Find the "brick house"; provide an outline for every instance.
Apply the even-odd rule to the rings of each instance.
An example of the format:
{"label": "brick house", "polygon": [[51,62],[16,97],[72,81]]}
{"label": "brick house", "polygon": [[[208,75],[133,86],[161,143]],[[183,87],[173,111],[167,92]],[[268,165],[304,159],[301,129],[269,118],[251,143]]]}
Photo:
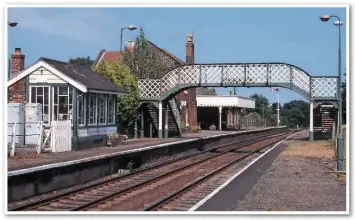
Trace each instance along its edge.
{"label": "brick house", "polygon": [[[148,41],[148,47],[158,58],[168,69],[173,69],[180,66],[187,64],[194,64],[194,45],[192,35],[189,35],[186,44],[186,63],[168,51],[159,47],[150,41]],[[189,89],[182,91],[175,96],[175,100],[182,101],[187,104],[180,107],[180,115],[184,116],[186,117],[181,117],[182,121],[186,122],[187,125],[192,126],[197,126],[197,110],[196,91],[206,92],[204,88],[189,88]],[[102,61],[111,62],[117,61],[122,55],[122,51],[109,51],[102,49],[99,53],[94,63],[95,66]],[[127,45],[127,50],[134,50],[134,41],[129,41]]]}
{"label": "brick house", "polygon": [[[199,87],[197,88],[190,88],[179,92],[174,98],[178,101],[180,110],[181,121],[184,121],[189,127],[197,126],[200,121],[205,126],[202,128],[207,129],[212,124],[216,125],[220,124],[219,128],[222,129],[222,120],[226,121],[225,122],[224,128],[237,123],[241,113],[242,108],[254,108],[255,104],[254,101],[247,98],[238,96],[232,97],[220,96],[216,97],[215,88],[210,88]],[[148,47],[155,55],[158,55],[159,60],[170,70],[186,64],[194,64],[194,47],[193,36],[189,34],[185,45],[186,51],[186,62],[183,61],[168,51],[159,47],[150,41]],[[107,51],[103,49],[99,53],[95,61],[95,66],[102,61],[111,62],[117,61],[122,55],[121,51]],[[127,45],[127,50],[134,50],[134,41],[129,41]],[[215,115],[212,121],[208,119],[211,114]],[[200,107],[198,109],[198,103],[200,103]],[[153,117],[157,117],[156,112]],[[236,106],[238,102],[240,106]],[[197,114],[199,111],[199,118]]]}

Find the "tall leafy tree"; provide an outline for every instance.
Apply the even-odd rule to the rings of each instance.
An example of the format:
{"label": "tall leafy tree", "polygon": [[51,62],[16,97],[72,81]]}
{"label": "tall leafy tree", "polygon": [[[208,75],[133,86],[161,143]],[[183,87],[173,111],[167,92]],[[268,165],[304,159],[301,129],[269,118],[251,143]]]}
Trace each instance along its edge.
{"label": "tall leafy tree", "polygon": [[309,126],[309,103],[302,100],[294,100],[284,104],[282,109],[280,113],[281,115],[281,121],[288,124],[284,124],[292,127],[296,127],[297,123],[299,126],[303,126],[305,127]]}
{"label": "tall leafy tree", "polygon": [[123,63],[129,67],[134,75],[138,78],[160,78],[169,71],[169,67],[160,57],[158,52],[150,44],[142,27],[140,33],[136,38],[134,44],[134,50],[126,48],[123,54]]}
{"label": "tall leafy tree", "polygon": [[256,112],[263,116],[268,120],[272,119],[271,118],[272,112],[272,108],[271,110],[270,105],[268,99],[264,96],[260,94],[256,94],[256,93],[252,95],[249,97],[255,100],[255,107],[254,109],[250,109],[250,112]]}
{"label": "tall leafy tree", "polygon": [[130,129],[133,125],[138,116],[137,110],[139,105],[139,100],[140,98],[139,93],[138,82],[136,78],[132,73],[129,67],[123,64],[119,61],[114,62],[101,62],[98,66],[94,67],[94,70],[106,77],[116,84],[116,85],[125,89],[128,93],[128,95],[117,96],[117,116],[124,134],[125,133],[128,134]]}
{"label": "tall leafy tree", "polygon": [[[273,114],[277,114],[277,102],[273,102],[275,103],[272,103],[271,107]],[[282,108],[281,104],[280,103],[280,107],[279,105],[280,109],[280,113]]]}
{"label": "tall leafy tree", "polygon": [[86,57],[84,57],[70,58],[68,63],[75,65],[81,66],[92,67],[94,62],[94,61],[90,59],[90,56]]}

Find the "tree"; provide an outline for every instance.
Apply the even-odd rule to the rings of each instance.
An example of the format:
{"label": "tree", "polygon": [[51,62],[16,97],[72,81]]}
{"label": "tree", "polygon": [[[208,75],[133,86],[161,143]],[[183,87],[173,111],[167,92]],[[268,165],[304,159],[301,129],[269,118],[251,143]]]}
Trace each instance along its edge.
{"label": "tree", "polygon": [[93,65],[94,61],[90,59],[89,55],[88,57],[85,58],[85,57],[70,58],[68,63],[75,65],[82,66],[90,67],[90,69]]}
{"label": "tree", "polygon": [[139,36],[136,37],[134,44],[134,50],[126,49],[123,53],[123,63],[129,67],[134,75],[138,78],[160,78],[170,70],[170,67],[159,57],[158,53],[154,51],[147,38],[143,29],[141,27]]}
{"label": "tree", "polygon": [[344,81],[342,82],[341,89],[343,90],[341,90],[342,106],[342,120],[343,124],[346,124],[346,71],[344,74]]}
{"label": "tree", "polygon": [[118,86],[121,87],[127,91],[129,95],[118,96],[117,101],[117,116],[124,133],[128,134],[129,130],[133,125],[138,116],[137,109],[138,109],[140,97],[139,94],[138,82],[134,75],[131,72],[129,67],[123,64],[119,61],[114,62],[102,62],[97,66],[93,69],[113,82]]}
{"label": "tree", "polygon": [[281,121],[288,124],[284,124],[292,127],[296,127],[297,123],[300,126],[306,127],[309,126],[309,103],[301,100],[294,100],[284,104],[282,109],[280,113],[281,117]]}
{"label": "tree", "polygon": [[256,93],[252,95],[249,97],[255,100],[255,107],[254,109],[250,109],[251,112],[256,112],[263,116],[264,114],[265,118],[270,118],[272,111],[269,106],[269,102],[267,98],[264,96],[260,94],[256,94]]}
{"label": "tree", "polygon": [[[271,107],[273,114],[277,114],[277,104],[279,103],[275,102],[273,103],[272,103]],[[280,113],[282,108],[281,103],[279,107],[280,107],[279,111],[280,109]]]}

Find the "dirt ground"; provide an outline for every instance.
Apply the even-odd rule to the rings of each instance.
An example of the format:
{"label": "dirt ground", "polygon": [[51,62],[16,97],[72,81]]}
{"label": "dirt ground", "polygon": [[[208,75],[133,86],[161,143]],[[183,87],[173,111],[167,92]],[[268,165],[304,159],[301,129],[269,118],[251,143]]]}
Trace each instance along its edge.
{"label": "dirt ground", "polygon": [[250,192],[246,195],[245,199],[237,204],[237,211],[346,211],[346,176],[336,173],[335,148],[332,141],[316,141],[311,143],[306,140],[289,141],[291,142],[280,155],[276,159],[265,174],[258,181]]}

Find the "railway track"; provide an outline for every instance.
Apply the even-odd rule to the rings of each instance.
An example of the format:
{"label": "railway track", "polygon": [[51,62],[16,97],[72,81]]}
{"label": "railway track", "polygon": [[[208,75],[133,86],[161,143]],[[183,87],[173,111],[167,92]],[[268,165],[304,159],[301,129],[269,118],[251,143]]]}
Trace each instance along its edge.
{"label": "railway track", "polygon": [[[59,194],[55,196],[19,206],[9,210],[55,211],[99,210],[138,210],[150,203],[153,199],[157,200],[156,195],[159,199],[162,195],[158,193],[153,196],[151,196],[157,188],[160,190],[162,185],[164,189],[163,195],[166,195],[174,191],[178,188],[191,183],[191,179],[200,180],[201,176],[205,177],[213,175],[209,172],[217,167],[223,167],[227,165],[232,161],[237,161],[240,154],[247,155],[251,153],[237,153],[232,151],[240,149],[248,149],[254,145],[259,145],[262,143],[269,145],[279,141],[287,134],[283,133],[281,134],[245,139],[239,142],[215,147],[206,151],[196,153],[179,158],[174,159],[154,166],[145,168],[134,172],[89,186],[78,188],[70,192]],[[156,202],[154,207],[149,205],[147,210],[154,209],[169,200],[160,203]],[[130,201],[139,201],[132,203]],[[258,150],[253,151],[253,153],[257,152]],[[238,144],[238,146],[232,146]]]}
{"label": "railway track", "polygon": [[[263,149],[272,146],[280,140],[267,144],[260,147],[250,147],[248,153],[240,154],[234,158],[224,165],[211,170],[210,172],[206,174],[175,191],[156,201],[150,205],[142,209],[142,211],[169,211],[173,210],[176,211],[187,210],[195,204],[200,200],[198,196],[194,196],[196,192],[192,192],[193,190],[203,183],[207,182],[210,179],[217,176],[229,168],[231,168],[238,163],[251,155],[261,151]],[[205,189],[197,190],[197,195],[202,194],[206,195],[209,193],[206,191],[212,191],[215,187],[213,186],[212,190],[207,183]],[[190,193],[190,195],[187,194]]]}

